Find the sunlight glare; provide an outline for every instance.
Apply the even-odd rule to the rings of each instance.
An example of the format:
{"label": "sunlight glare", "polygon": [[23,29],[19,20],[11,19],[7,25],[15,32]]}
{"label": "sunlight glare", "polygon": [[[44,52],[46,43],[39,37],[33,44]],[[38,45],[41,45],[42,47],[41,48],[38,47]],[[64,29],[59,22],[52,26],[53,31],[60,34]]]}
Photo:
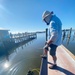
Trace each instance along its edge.
{"label": "sunlight glare", "polygon": [[4,65],[5,68],[8,68],[9,67],[9,63],[7,61]]}

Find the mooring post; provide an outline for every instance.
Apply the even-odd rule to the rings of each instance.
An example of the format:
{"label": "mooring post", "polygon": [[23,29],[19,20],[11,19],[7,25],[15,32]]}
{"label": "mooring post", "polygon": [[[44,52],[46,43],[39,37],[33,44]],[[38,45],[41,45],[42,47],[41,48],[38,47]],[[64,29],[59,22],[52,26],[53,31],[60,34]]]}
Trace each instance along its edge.
{"label": "mooring post", "polygon": [[46,42],[48,39],[48,28],[46,28]]}

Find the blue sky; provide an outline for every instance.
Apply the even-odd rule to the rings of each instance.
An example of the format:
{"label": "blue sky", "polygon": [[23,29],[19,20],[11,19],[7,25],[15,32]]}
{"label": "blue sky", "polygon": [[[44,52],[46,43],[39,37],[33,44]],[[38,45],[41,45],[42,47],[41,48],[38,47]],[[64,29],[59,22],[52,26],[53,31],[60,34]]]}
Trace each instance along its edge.
{"label": "blue sky", "polygon": [[10,29],[11,32],[28,32],[35,31],[39,31],[46,30],[44,29],[48,27],[46,25],[42,20],[42,14],[45,10],[54,11],[54,12],[61,20],[63,24],[62,27],[66,29],[67,28],[71,28],[71,27],[75,29],[75,0],[0,0],[0,28]]}

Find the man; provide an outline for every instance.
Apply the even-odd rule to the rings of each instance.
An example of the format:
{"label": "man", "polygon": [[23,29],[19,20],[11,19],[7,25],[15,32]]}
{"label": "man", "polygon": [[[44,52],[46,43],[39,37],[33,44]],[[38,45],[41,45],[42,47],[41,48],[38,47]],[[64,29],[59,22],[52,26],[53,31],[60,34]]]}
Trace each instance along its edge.
{"label": "man", "polygon": [[44,55],[41,57],[46,58],[47,56],[48,47],[50,47],[50,55],[52,56],[54,63],[54,65],[50,68],[54,68],[52,67],[56,66],[56,59],[57,61],[56,52],[56,48],[60,45],[61,45],[62,29],[62,24],[59,18],[55,15],[54,14],[52,10],[52,12],[46,11],[45,11],[42,16],[44,22],[49,26],[49,32],[50,30],[49,34],[50,32],[50,37],[48,41],[46,41],[46,43],[44,47]]}

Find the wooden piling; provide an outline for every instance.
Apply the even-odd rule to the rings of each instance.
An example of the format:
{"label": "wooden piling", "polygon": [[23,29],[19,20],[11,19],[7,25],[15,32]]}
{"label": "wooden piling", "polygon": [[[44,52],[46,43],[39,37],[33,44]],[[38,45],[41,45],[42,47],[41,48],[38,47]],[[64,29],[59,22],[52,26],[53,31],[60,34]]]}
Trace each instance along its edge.
{"label": "wooden piling", "polygon": [[48,39],[48,28],[46,28],[46,42]]}

